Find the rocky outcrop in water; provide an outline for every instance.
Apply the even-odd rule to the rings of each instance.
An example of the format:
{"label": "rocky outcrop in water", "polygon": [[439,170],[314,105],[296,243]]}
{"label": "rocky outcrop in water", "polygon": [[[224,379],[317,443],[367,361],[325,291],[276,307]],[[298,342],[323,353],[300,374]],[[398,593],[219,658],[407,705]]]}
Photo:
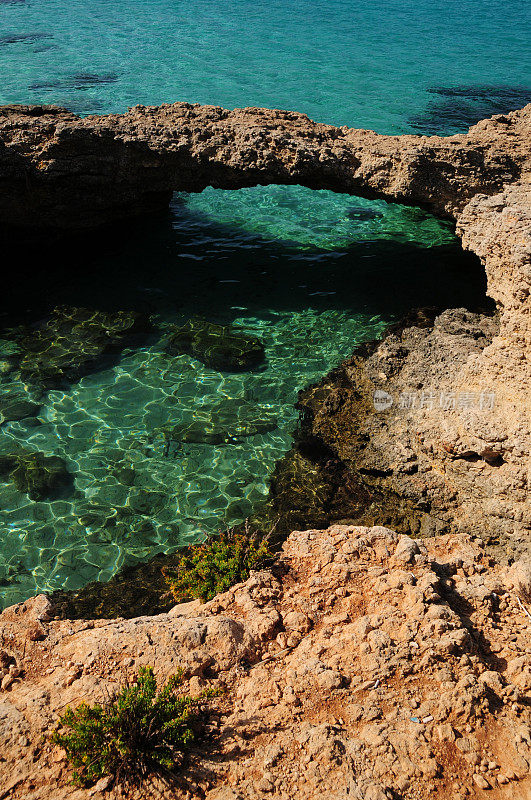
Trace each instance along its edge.
{"label": "rocky outcrop in water", "polygon": [[[291,455],[285,475],[296,476],[288,517],[293,527],[310,518],[320,525],[335,517],[384,522],[415,533],[470,529],[515,554],[528,546],[531,525],[529,497],[530,408],[531,282],[531,107],[482,121],[465,134],[448,137],[390,136],[314,123],[299,113],[258,109],[224,109],[179,103],[156,108],[136,107],[125,114],[81,119],[59,107],[9,107],[0,108],[0,215],[4,224],[45,228],[90,226],[165,204],[172,190],[201,191],[206,185],[227,188],[273,183],[297,184],[413,204],[455,219],[464,247],[476,253],[485,265],[489,295],[497,302],[496,318],[481,318],[454,311],[390,335],[372,354],[355,358],[303,397],[302,404],[312,419],[307,449],[317,442],[321,450],[316,462],[299,450]],[[377,411],[373,401],[374,391],[390,395],[394,405]],[[280,471],[273,479],[273,503],[286,487]],[[28,360],[28,379],[41,365],[34,355]],[[42,349],[45,360],[55,351]]]}
{"label": "rocky outcrop in water", "polygon": [[169,613],[131,620],[53,621],[49,601],[41,596],[5,610],[0,616],[0,784],[4,797],[16,800],[98,800],[107,796],[108,778],[88,789],[74,788],[63,750],[47,739],[65,705],[100,702],[143,665],[153,665],[160,681],[181,667],[186,677],[185,689],[194,694],[208,685],[226,690],[204,737],[195,744],[190,771],[171,788],[147,785],[127,796],[144,800],[166,796],[212,800],[352,798],[359,800],[425,800],[430,797],[446,800],[491,796],[497,800],[527,800],[531,789],[530,642],[525,603],[531,591],[531,571],[524,561],[507,570],[493,564],[481,542],[465,534],[435,537],[422,542],[380,527],[333,526],[330,530],[294,532],[284,544],[282,559],[273,572],[255,572],[246,582],[202,605],[197,601],[174,607]]}
{"label": "rocky outcrop in water", "polygon": [[[302,401],[314,416],[314,435],[337,462],[333,471],[362,488],[351,496],[380,493],[380,505],[394,525],[406,521],[413,531],[476,530],[514,554],[528,546],[531,523],[529,497],[530,408],[531,282],[531,107],[477,123],[468,133],[449,137],[389,136],[314,123],[299,113],[258,109],[224,109],[179,103],[156,108],[136,107],[125,114],[81,119],[60,108],[7,106],[0,109],[0,214],[3,224],[47,228],[87,227],[165,204],[172,190],[200,191],[208,185],[228,189],[270,183],[296,184],[412,204],[455,219],[463,245],[477,254],[485,265],[489,294],[497,303],[496,319],[482,319],[454,311],[440,316],[432,327],[417,325],[390,336],[367,360],[359,357],[324,382],[324,396]],[[308,502],[314,506],[322,494],[331,511],[341,508],[341,516],[358,516],[357,503],[336,503],[336,493],[325,489]],[[379,411],[373,403],[374,391],[382,392]],[[394,403],[386,410],[385,392]]]}
{"label": "rocky outcrop in water", "polygon": [[529,473],[531,445],[530,391],[531,365],[528,354],[531,343],[531,193],[527,184],[519,181],[493,197],[478,195],[458,213],[457,231],[466,247],[477,253],[485,264],[489,295],[496,300],[497,312],[493,318],[470,314],[462,310],[450,310],[434,319],[411,319],[412,325],[390,333],[381,344],[357,355],[301,397],[301,405],[309,415],[307,435],[316,437],[345,463],[349,474],[381,495],[371,519],[415,532],[474,531],[510,559],[530,549],[531,507],[529,500]]}
{"label": "rocky outcrop in water", "polygon": [[[299,405],[304,413],[304,436],[319,440],[336,454],[354,479],[368,487],[379,500],[353,517],[398,527],[405,532],[424,535],[458,530],[473,532],[512,556],[529,546],[526,483],[525,428],[520,424],[517,429],[522,437],[519,445],[516,432],[512,437],[500,434],[497,385],[465,378],[467,368],[492,344],[499,327],[499,319],[453,309],[436,316],[433,321],[420,315],[413,325],[391,331],[380,343],[361,350],[317,385],[301,393]],[[505,419],[505,433],[510,420]]]}
{"label": "rocky outcrop in water", "polygon": [[[454,218],[464,246],[480,256],[498,312],[489,317],[458,310],[416,316],[352,358],[301,396],[304,436],[272,478],[272,502],[295,528],[311,513],[316,519],[371,516],[418,534],[442,534],[419,541],[382,528],[341,527],[291,534],[274,573],[260,573],[205,605],[186,604],[161,615],[128,621],[51,619],[57,612],[45,598],[36,598],[0,614],[0,795],[18,800],[104,797],[105,784],[86,791],[72,788],[63,753],[45,739],[66,704],[101,700],[112,686],[143,664],[154,664],[161,679],[182,665],[193,694],[210,682],[228,687],[227,700],[196,755],[201,768],[185,789],[175,788],[174,796],[227,800],[274,797],[386,798],[458,800],[485,796],[521,800],[528,798],[531,758],[529,600],[531,589],[529,563],[522,560],[508,570],[494,564],[478,535],[512,558],[529,546],[529,507],[531,287],[530,108],[477,124],[468,134],[450,137],[386,137],[313,123],[299,114],[251,109],[234,111],[180,104],[82,120],[60,109],[8,107],[0,110],[0,215],[6,225],[83,227],[162,205],[173,189],[198,191],[208,185],[233,188],[261,183],[296,183],[415,204]],[[140,612],[167,609],[159,560],[154,560],[132,581],[125,573],[88,598],[76,597],[78,617],[105,603],[116,614],[137,602]],[[29,490],[48,465],[35,454],[2,460],[0,472]],[[54,350],[55,337],[35,332],[36,365],[48,350],[62,377],[79,356]],[[141,515],[162,498],[139,494],[136,509]]]}

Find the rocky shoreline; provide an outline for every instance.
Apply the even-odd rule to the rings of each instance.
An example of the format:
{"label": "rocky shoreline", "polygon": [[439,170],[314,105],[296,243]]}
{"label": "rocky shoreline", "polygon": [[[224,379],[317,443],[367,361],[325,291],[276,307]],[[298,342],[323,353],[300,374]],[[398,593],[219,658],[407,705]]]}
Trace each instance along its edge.
{"label": "rocky shoreline", "polygon": [[[142,665],[154,665],[161,679],[182,667],[193,694],[207,686],[224,688],[224,694],[202,740],[192,749],[187,776],[171,787],[171,797],[240,800],[247,798],[356,798],[360,800],[407,800],[480,798],[486,790],[494,799],[526,800],[531,789],[531,719],[529,701],[531,686],[531,641],[524,601],[531,591],[530,562],[502,568],[494,563],[481,540],[461,533],[416,540],[381,527],[332,526],[329,530],[296,532],[288,538],[273,572],[255,572],[250,579],[203,605],[197,601],[174,607],[169,613],[130,620],[53,621],[50,601],[41,595],[0,614],[2,680],[0,698],[0,731],[3,743],[0,764],[1,797],[29,800],[103,798],[110,783],[105,779],[88,790],[73,788],[63,750],[47,739],[65,705],[98,701]],[[148,785],[128,796],[141,798],[160,797],[164,786]]]}
{"label": "rocky shoreline", "polygon": [[[260,109],[224,109],[180,103],[155,108],[137,107],[124,114],[82,119],[58,107],[0,107],[0,215],[4,224],[46,229],[90,226],[130,213],[133,205],[145,206],[148,197],[167,195],[173,190],[200,191],[208,185],[226,188],[272,183],[292,183],[414,204],[454,219],[463,247],[478,255],[486,269],[488,295],[496,304],[496,320],[470,318],[457,310],[438,317],[431,332],[423,325],[389,336],[364,363],[357,357],[304,396],[300,404],[314,416],[311,435],[345,468],[362,493],[389,491],[400,511],[387,519],[396,527],[403,516],[416,518],[409,531],[482,530],[486,540],[499,541],[511,556],[529,547],[531,508],[528,497],[531,438],[530,403],[531,287],[531,107],[479,122],[465,134],[448,137],[390,136],[314,123],[302,114]],[[376,414],[370,393],[378,390],[395,396],[391,410]],[[398,408],[405,396],[416,397],[416,407]],[[358,518],[355,501],[350,513],[340,513],[338,517]],[[348,412],[339,408],[349,394]]]}
{"label": "rocky shoreline", "polygon": [[[499,507],[494,510],[491,500],[496,488],[502,492],[504,455],[503,439],[494,437],[478,446],[457,445],[452,426],[465,428],[472,415],[487,426],[495,403],[495,393],[487,387],[475,391],[455,390],[455,378],[468,362],[491,344],[499,329],[498,317],[475,314],[462,309],[451,309],[430,320],[423,313],[415,325],[394,331],[373,346],[369,355],[366,348],[328,375],[322,382],[300,394],[299,406],[303,413],[305,434],[329,447],[346,467],[352,480],[366,488],[375,498],[371,508],[364,508],[356,521],[384,524],[406,533],[423,536],[460,531],[480,536],[506,558],[513,558],[528,550],[527,529],[513,530],[519,504],[528,502],[524,492],[506,504],[506,513]],[[380,392],[384,408],[376,408]]]}
{"label": "rocky shoreline", "polygon": [[[293,530],[345,522],[356,525],[383,525],[403,534],[423,537],[462,532],[482,538],[491,556],[501,563],[509,563],[529,553],[528,495],[525,484],[510,479],[516,470],[526,469],[525,449],[522,464],[506,468],[504,439],[491,432],[492,440],[476,450],[457,449],[451,438],[452,425],[467,426],[471,417],[487,426],[495,411],[496,394],[494,390],[455,391],[455,376],[471,360],[492,344],[500,328],[499,313],[475,313],[462,309],[450,309],[439,314],[433,309],[421,309],[390,328],[382,340],[362,344],[351,357],[316,384],[301,391],[297,406],[302,416],[293,447],[277,465],[271,479],[269,498],[250,520],[252,527],[267,533],[274,526],[279,543]],[[160,556],[122,571],[107,584],[93,583],[77,591],[54,593],[54,614],[62,618],[133,616],[169,610],[172,601],[161,573],[163,566],[173,567],[181,555]],[[394,402],[387,409],[375,409],[375,396],[382,391]],[[503,506],[492,499],[496,492],[506,500]],[[437,419],[447,439],[438,439]]]}

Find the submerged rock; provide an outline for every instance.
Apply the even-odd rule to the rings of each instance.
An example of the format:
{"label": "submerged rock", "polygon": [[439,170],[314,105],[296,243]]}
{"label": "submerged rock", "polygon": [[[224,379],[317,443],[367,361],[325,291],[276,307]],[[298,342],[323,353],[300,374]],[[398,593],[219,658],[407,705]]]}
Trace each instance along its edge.
{"label": "submerged rock", "polygon": [[65,619],[81,619],[130,617],[163,613],[169,611],[175,604],[162,570],[163,566],[168,569],[176,567],[181,556],[158,554],[148,561],[128,565],[106,583],[95,581],[78,590],[59,590],[53,593],[54,613],[59,617]]}
{"label": "submerged rock", "polygon": [[131,487],[135,484],[136,476],[135,470],[131,467],[124,466],[116,468],[114,474],[119,483],[123,484],[122,485]]}
{"label": "submerged rock", "polygon": [[12,421],[16,421],[36,416],[40,410],[41,406],[24,398],[7,396],[7,397],[0,399],[0,423]]}
{"label": "submerged rock", "polygon": [[163,428],[159,430],[168,443],[177,442],[195,443],[216,445],[236,443],[246,438],[275,430],[278,426],[278,421],[259,406],[240,400],[230,400],[210,408],[199,409],[192,421]]}
{"label": "submerged rock", "polygon": [[137,514],[147,516],[153,514],[164,506],[167,498],[164,493],[141,489],[129,496],[129,507]]}
{"label": "submerged rock", "polygon": [[[272,542],[281,542],[291,530],[298,529],[316,528],[342,520],[360,518],[366,510],[372,507],[374,500],[367,488],[353,478],[329,449],[315,441],[306,440],[299,430],[295,436],[294,446],[276,465],[270,480],[268,500],[250,517],[250,525],[264,533],[274,530]],[[370,513],[366,518],[371,519]]]}
{"label": "submerged rock", "polygon": [[423,110],[414,114],[409,120],[410,125],[419,133],[430,135],[437,133],[448,134],[462,132],[478,121],[496,114],[506,114],[531,102],[531,87],[486,85],[488,86],[471,86],[429,87],[427,91],[432,97]]}
{"label": "submerged rock", "polygon": [[32,452],[21,450],[16,452],[0,455],[0,478],[13,482],[19,491],[27,493],[31,500],[36,501],[52,498],[56,496],[72,486],[72,477],[68,471],[65,462],[59,456],[47,456],[41,452]]}
{"label": "submerged rock", "polygon": [[348,218],[353,220],[362,222],[365,221],[371,221],[377,219],[383,218],[384,214],[378,210],[361,206],[354,206],[347,211]]}
{"label": "submerged rock", "polygon": [[25,329],[17,340],[21,354],[19,366],[22,380],[32,384],[47,386],[61,385],[65,381],[74,381],[96,368],[98,360],[105,354],[120,351],[130,336],[147,333],[150,327],[149,318],[144,314],[131,311],[105,312],[81,308],[63,306],[55,309],[51,317],[36,329]]}
{"label": "submerged rock", "polygon": [[214,445],[236,443],[245,438],[275,430],[277,426],[276,421],[259,420],[252,422],[237,424],[233,427],[228,427],[212,422],[206,425],[200,421],[196,420],[187,425],[178,425],[164,431],[165,437],[171,441],[180,441],[190,443],[210,444]]}
{"label": "submerged rock", "polygon": [[173,331],[168,338],[166,347],[169,353],[174,355],[187,354],[197,359],[207,366],[220,371],[239,372],[253,369],[265,360],[265,350],[263,344],[258,338],[228,326],[222,325],[199,319],[189,321],[180,327],[175,327]]}

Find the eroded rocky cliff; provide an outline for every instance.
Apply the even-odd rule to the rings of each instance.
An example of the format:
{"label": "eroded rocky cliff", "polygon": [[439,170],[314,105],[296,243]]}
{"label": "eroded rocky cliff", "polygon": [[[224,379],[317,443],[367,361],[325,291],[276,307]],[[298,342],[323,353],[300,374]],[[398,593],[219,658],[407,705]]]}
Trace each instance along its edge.
{"label": "eroded rocky cliff", "polygon": [[473,532],[492,544],[500,555],[512,557],[529,550],[531,525],[529,490],[531,439],[531,363],[529,357],[531,341],[531,208],[529,187],[520,182],[491,197],[478,195],[457,214],[457,229],[465,246],[478,254],[486,267],[489,294],[496,300],[497,312],[493,317],[472,314],[463,309],[448,310],[432,320],[422,315],[410,325],[393,330],[368,353],[363,349],[320,383],[302,394],[300,405],[308,414],[306,436],[314,436],[334,450],[356,478],[372,488],[382,499],[372,518],[417,533],[460,531]]}
{"label": "eroded rocky cliff", "polygon": [[378,135],[373,132],[316,123],[296,112],[250,108],[230,111],[217,107],[178,103],[156,107],[137,106],[124,114],[80,118],[61,108],[50,106],[0,106],[0,218],[4,224],[46,228],[86,227],[166,204],[172,191],[201,192],[207,185],[230,190],[260,184],[293,184],[418,205],[442,215],[454,217],[473,196],[482,193],[492,195],[528,174],[531,148],[529,130],[531,107],[479,123],[466,134],[444,137]]}

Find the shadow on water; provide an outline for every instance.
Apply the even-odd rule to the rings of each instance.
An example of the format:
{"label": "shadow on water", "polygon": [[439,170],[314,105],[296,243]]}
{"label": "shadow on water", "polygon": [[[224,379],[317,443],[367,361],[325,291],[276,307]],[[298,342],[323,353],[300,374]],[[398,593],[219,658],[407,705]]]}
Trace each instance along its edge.
{"label": "shadow on water", "polygon": [[[56,305],[83,306],[107,311],[120,310],[146,311],[170,319],[177,314],[206,316],[221,322],[230,322],[243,310],[262,316],[273,310],[300,311],[306,308],[352,310],[394,319],[413,308],[429,305],[442,308],[464,306],[472,310],[488,308],[485,273],[476,257],[463,251],[458,242],[431,247],[386,238],[354,243],[335,251],[280,242],[210,220],[179,202],[169,213],[74,236],[59,236],[47,246],[15,243],[4,232],[3,247],[6,255],[3,288],[11,302],[0,310],[0,327],[29,324],[49,314]],[[352,215],[355,220],[360,215],[354,206]],[[404,213],[424,214],[414,208]]]}

